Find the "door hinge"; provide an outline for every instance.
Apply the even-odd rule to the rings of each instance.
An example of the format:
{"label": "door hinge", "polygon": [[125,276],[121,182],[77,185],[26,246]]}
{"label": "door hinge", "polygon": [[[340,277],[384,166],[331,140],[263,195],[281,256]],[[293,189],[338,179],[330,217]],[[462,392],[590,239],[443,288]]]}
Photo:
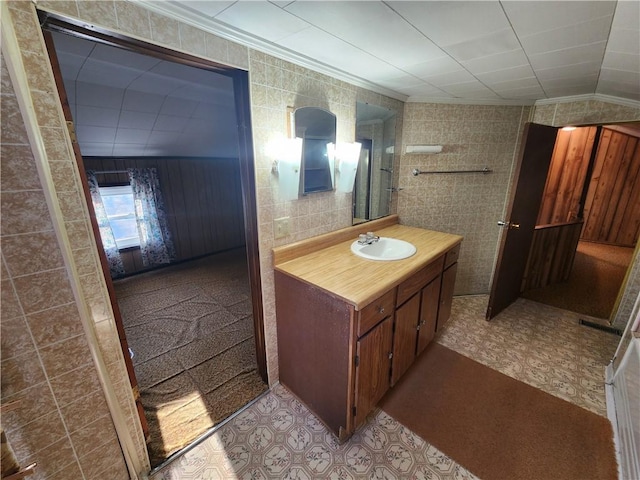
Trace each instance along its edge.
{"label": "door hinge", "polygon": [[66,121],[66,123],[70,138],[72,143],[77,144],[77,138],[73,121]]}
{"label": "door hinge", "polygon": [[355,358],[355,366],[358,367],[359,365],[359,356],[356,355]]}

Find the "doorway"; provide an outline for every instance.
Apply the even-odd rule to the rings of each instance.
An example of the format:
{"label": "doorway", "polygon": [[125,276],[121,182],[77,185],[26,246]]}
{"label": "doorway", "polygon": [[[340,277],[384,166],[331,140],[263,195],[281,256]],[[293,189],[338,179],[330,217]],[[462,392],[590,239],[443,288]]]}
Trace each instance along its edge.
{"label": "doorway", "polygon": [[151,464],[156,466],[267,389],[255,204],[255,191],[249,114],[247,73],[136,42],[84,30],[49,18],[45,35],[68,123],[75,122],[78,141],[74,145],[101,258],[134,394],[141,411],[143,430],[147,421]]}

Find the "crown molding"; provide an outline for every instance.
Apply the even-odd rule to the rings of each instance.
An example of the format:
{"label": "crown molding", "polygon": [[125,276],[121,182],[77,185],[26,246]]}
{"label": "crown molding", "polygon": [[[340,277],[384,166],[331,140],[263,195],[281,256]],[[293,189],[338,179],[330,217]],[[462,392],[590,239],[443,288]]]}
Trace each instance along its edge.
{"label": "crown molding", "polygon": [[416,95],[410,97],[405,101],[408,103],[426,103],[449,104],[476,105],[516,106],[529,106],[534,105],[534,100],[528,99],[517,100],[499,99],[473,99],[451,98],[433,97]]}
{"label": "crown molding", "polygon": [[403,102],[407,101],[408,96],[368,81],[306,56],[236,29],[213,18],[193,13],[170,2],[153,0],[132,0],[132,3],[136,3],[147,9],[168,17],[176,19],[218,36],[314,71],[346,82],[355,86],[361,87]]}
{"label": "crown molding", "polygon": [[560,97],[538,100],[535,102],[535,106],[539,106],[583,101],[589,101],[593,100],[625,106],[633,108],[640,108],[640,101],[601,94],[588,94],[572,96]]}

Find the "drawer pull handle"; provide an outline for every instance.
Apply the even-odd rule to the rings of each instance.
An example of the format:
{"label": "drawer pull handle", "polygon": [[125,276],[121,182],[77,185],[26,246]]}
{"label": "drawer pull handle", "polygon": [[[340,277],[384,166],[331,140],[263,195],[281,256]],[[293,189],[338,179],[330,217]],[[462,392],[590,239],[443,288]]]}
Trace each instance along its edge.
{"label": "drawer pull handle", "polygon": [[385,312],[385,308],[381,306],[379,307],[378,308],[378,313],[383,314]]}

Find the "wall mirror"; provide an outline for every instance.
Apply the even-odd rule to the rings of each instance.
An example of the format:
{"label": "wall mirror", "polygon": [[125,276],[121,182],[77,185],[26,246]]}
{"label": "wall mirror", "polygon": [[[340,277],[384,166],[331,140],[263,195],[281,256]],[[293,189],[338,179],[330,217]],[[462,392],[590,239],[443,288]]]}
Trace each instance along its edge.
{"label": "wall mirror", "polygon": [[396,112],[386,108],[366,103],[356,102],[356,141],[360,142],[362,146],[353,193],[353,223],[355,224],[389,215],[390,211],[393,182],[394,155],[396,132]]}
{"label": "wall mirror", "polygon": [[336,145],[336,115],[324,109],[312,107],[303,107],[295,110],[293,114],[293,121],[295,137],[303,139],[301,178],[301,193],[304,195],[315,192],[330,191],[334,189],[334,160],[328,149],[329,144]]}

